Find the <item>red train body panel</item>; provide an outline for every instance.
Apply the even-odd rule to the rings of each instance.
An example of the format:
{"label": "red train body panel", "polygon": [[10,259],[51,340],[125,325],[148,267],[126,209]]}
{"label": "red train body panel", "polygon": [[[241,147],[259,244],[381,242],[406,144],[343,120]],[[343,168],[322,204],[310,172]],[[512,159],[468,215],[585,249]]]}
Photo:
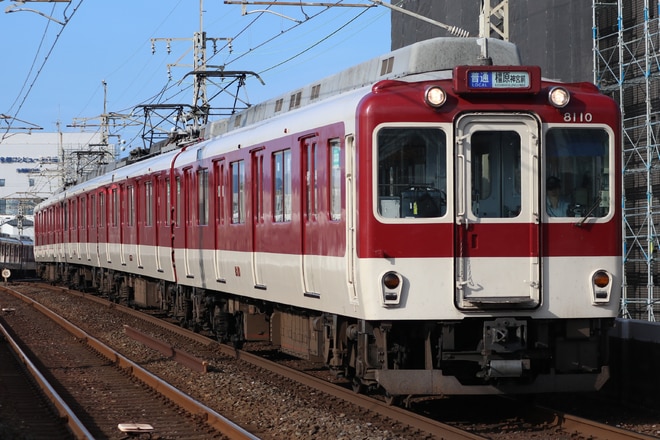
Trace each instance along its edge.
{"label": "red train body panel", "polygon": [[598,389],[607,379],[607,332],[617,314],[621,281],[620,122],[617,105],[588,84],[565,84],[541,79],[539,67],[520,65],[514,45],[490,41],[492,65],[484,64],[480,46],[472,39],[438,39],[415,44],[207,126],[207,139],[127,165],[60,193],[36,209],[36,255],[41,275],[143,306],[167,310],[185,325],[213,331],[219,339],[240,344],[247,339],[268,339],[284,351],[340,369],[353,378],[357,388],[382,389],[390,395],[423,394],[525,393]]}

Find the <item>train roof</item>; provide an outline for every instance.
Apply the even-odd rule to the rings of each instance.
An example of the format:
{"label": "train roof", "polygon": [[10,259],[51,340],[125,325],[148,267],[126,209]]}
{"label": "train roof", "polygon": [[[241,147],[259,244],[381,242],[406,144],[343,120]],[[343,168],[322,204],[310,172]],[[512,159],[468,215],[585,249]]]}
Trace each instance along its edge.
{"label": "train roof", "polygon": [[228,132],[302,107],[348,91],[370,86],[379,81],[396,79],[400,80],[426,73],[450,70],[459,65],[475,65],[484,64],[484,45],[486,45],[489,61],[496,65],[521,65],[518,48],[512,43],[494,39],[464,38],[451,38],[441,37],[419,42],[382,55],[320,80],[278,96],[237,113],[228,118],[209,123],[206,128],[205,138],[212,138]]}
{"label": "train roof", "polygon": [[[228,118],[212,122],[206,126],[204,138],[208,139],[226,134],[271,118],[350,92],[357,93],[358,89],[369,88],[380,80],[415,80],[445,77],[451,77],[451,70],[457,65],[475,65],[484,64],[484,47],[487,47],[488,61],[496,65],[521,65],[518,48],[512,43],[495,39],[469,38],[451,38],[441,37],[419,42],[382,55],[305,86],[293,90],[251,107]],[[43,202],[35,210],[68,196],[92,188],[98,187],[133,176],[144,171],[142,161],[132,163],[110,166],[102,174],[73,186]],[[177,150],[171,150],[150,156],[149,168],[152,172],[169,168],[173,155],[178,154]]]}

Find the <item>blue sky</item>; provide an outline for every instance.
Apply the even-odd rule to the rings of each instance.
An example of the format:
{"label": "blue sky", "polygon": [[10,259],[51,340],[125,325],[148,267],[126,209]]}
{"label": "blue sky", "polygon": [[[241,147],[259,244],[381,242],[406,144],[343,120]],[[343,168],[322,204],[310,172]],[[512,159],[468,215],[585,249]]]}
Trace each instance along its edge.
{"label": "blue sky", "polygon": [[[277,6],[269,8],[273,12],[303,21],[301,25],[272,13],[262,14],[253,11],[267,9],[265,5],[247,5],[248,15],[241,15],[241,5],[226,5],[223,0],[130,0],[73,0],[69,3],[30,2],[20,5],[0,0],[0,37],[3,41],[0,89],[0,113],[17,118],[13,126],[39,126],[46,132],[63,131],[80,131],[67,125],[86,121],[90,127],[99,123],[98,116],[103,113],[105,80],[108,112],[129,113],[135,105],[156,103],[193,104],[192,77],[185,75],[193,69],[193,35],[202,27],[208,38],[233,38],[231,53],[220,40],[215,56],[211,44],[207,49],[208,65],[224,65],[226,70],[245,70],[259,73],[266,85],[249,77],[241,98],[253,104],[314,81],[390,50],[390,10],[382,6],[369,8]],[[168,55],[165,38],[171,38],[171,51]],[[372,4],[367,0],[350,0],[349,3]],[[32,9],[6,14],[7,9]],[[168,77],[168,65],[179,64],[170,68],[172,79]],[[151,39],[157,39],[153,55]],[[42,15],[64,22],[64,26]],[[0,130],[8,126],[0,120]],[[212,100],[212,106],[225,104]],[[209,89],[209,97],[218,91]],[[200,21],[200,5],[204,11]]]}

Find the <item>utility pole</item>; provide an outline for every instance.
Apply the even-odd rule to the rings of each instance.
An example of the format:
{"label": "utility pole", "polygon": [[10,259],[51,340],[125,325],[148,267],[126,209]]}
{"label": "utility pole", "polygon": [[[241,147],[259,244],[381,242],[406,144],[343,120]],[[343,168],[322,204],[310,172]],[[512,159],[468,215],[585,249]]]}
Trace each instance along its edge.
{"label": "utility pole", "polygon": [[[227,42],[231,54],[232,48],[232,38],[216,37],[208,37],[203,29],[203,0],[200,0],[199,21],[200,30],[194,33],[192,40],[194,49],[194,56],[193,65],[175,64],[168,64],[168,73],[171,78],[170,68],[174,66],[183,66],[192,67],[193,83],[193,93],[194,97],[191,110],[188,114],[184,115],[188,121],[192,121],[193,129],[197,131],[208,122],[210,106],[207,94],[206,73],[208,68],[223,69],[223,66],[211,66],[207,65],[207,59],[206,55],[207,43],[212,42],[215,55],[218,51],[217,46],[219,42]],[[165,41],[167,45],[167,52],[171,53],[171,41],[190,41],[190,39],[184,38],[151,38],[152,49],[152,53],[155,53],[155,43],[158,41]]]}
{"label": "utility pole", "polygon": [[505,41],[509,41],[509,0],[482,0],[482,6],[479,21],[479,36],[483,38],[489,38],[494,35]]}
{"label": "utility pole", "polygon": [[[114,129],[118,127],[123,128],[142,125],[137,121],[133,120],[131,115],[112,113],[108,112],[107,107],[107,82],[102,79],[102,84],[104,89],[103,108],[103,113],[97,117],[91,118],[74,118],[73,123],[66,127],[79,127],[83,129],[93,127],[99,128],[100,136],[100,143],[89,143],[89,149],[69,151],[64,155],[63,160],[70,163],[67,164],[70,169],[68,176],[76,176],[76,178],[64,184],[65,187],[69,186],[77,181],[82,181],[96,170],[98,166],[108,164],[111,159],[117,159],[120,153],[119,148],[123,141],[119,139],[119,135],[111,133],[111,127]],[[114,136],[118,138],[117,144],[112,148],[109,139]],[[99,124],[92,124],[88,121],[92,119],[99,119]]]}

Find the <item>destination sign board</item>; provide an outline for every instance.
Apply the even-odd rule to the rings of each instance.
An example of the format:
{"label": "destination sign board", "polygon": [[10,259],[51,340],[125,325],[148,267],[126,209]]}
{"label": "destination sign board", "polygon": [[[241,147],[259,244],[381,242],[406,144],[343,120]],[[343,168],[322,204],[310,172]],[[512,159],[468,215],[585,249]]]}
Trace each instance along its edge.
{"label": "destination sign board", "polygon": [[455,66],[453,74],[453,87],[456,92],[460,94],[508,93],[513,93],[534,94],[540,92],[541,82],[541,74],[539,66]]}
{"label": "destination sign board", "polygon": [[529,72],[513,71],[474,71],[469,73],[468,84],[469,88],[478,88],[482,89],[487,88],[528,88],[530,84],[530,79]]}

